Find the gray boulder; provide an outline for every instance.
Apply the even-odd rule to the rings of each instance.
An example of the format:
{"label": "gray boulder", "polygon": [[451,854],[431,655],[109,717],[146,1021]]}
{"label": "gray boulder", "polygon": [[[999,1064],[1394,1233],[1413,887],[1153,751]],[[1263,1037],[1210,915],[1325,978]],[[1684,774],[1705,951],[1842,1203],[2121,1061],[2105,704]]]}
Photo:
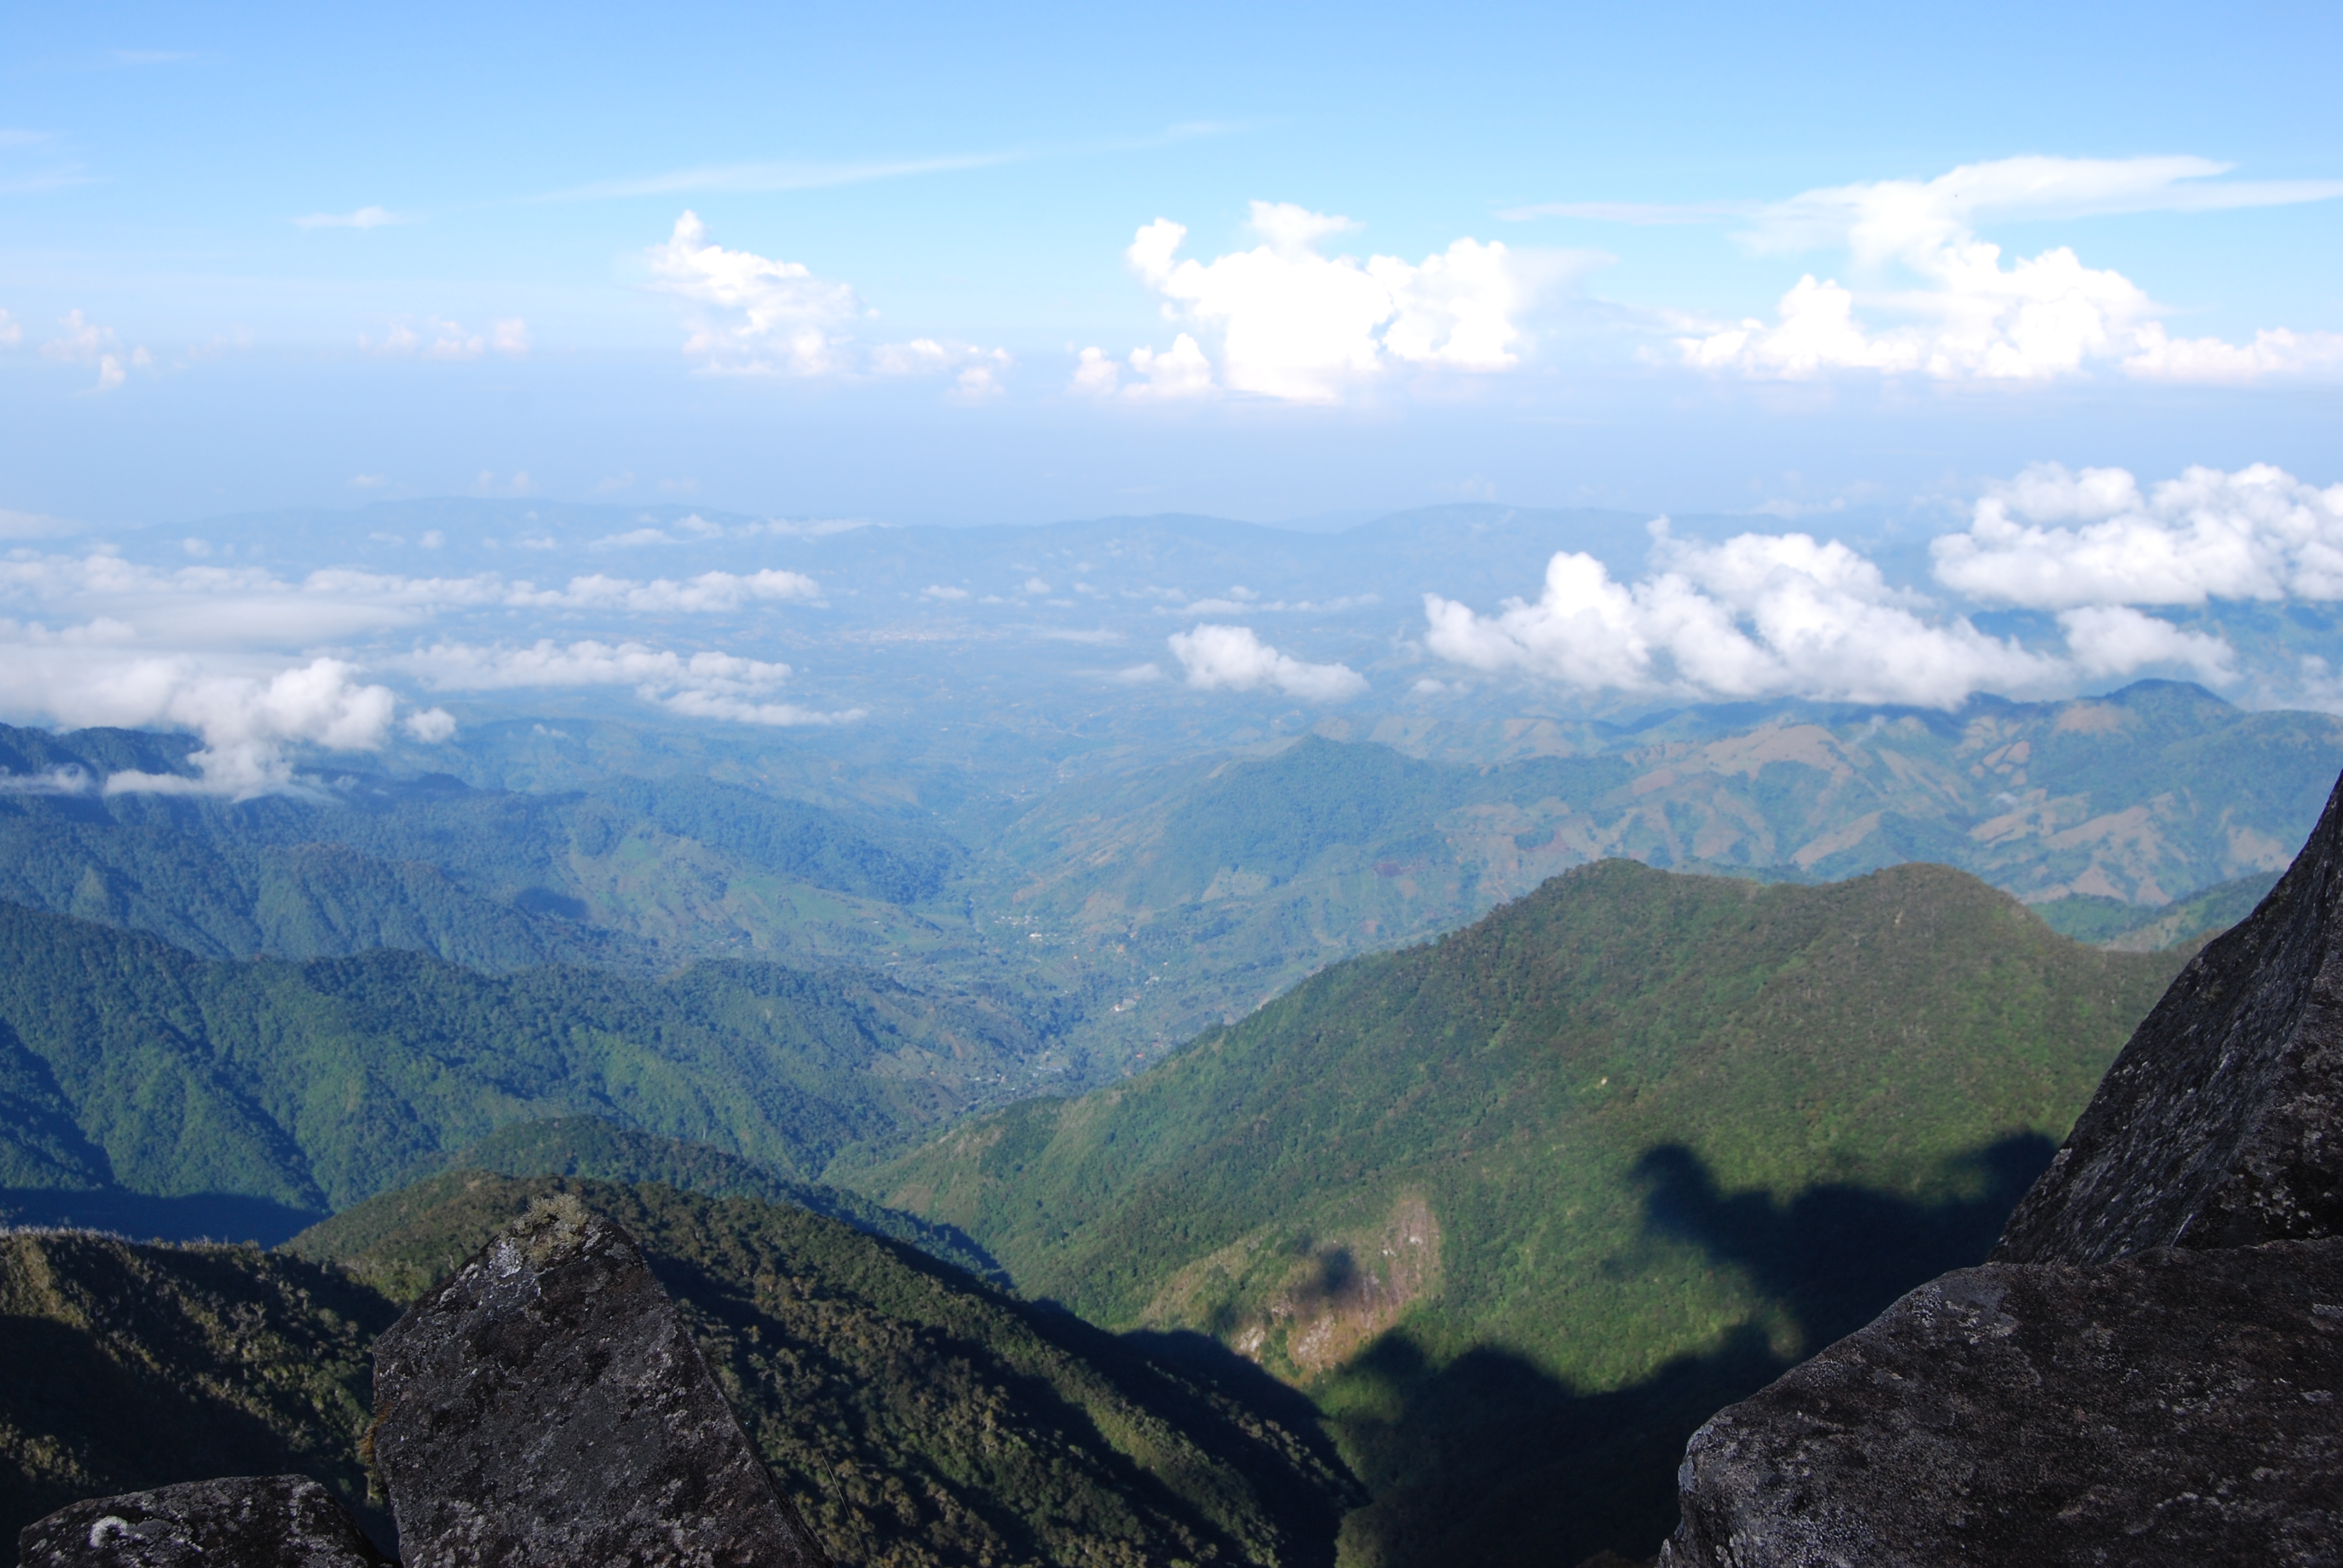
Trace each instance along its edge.
{"label": "gray boulder", "polygon": [[374,1460],[385,1482],[408,1568],[635,1566],[639,1568],[816,1568],[825,1558],[747,1440],[670,1301],[626,1233],[565,1196],[539,1203],[411,1310],[377,1342]]}
{"label": "gray boulder", "polygon": [[75,1503],[25,1528],[18,1535],[21,1568],[382,1568],[389,1563],[366,1538],[346,1509],[324,1486],[303,1476],[221,1478]]}
{"label": "gray boulder", "polygon": [[2094,1271],[2058,1265],[1991,1265],[1952,1272],[1906,1295],[1872,1323],[1714,1419],[1692,1439],[1680,1476],[1683,1522],[1662,1563],[1758,1568],[1936,1568],[1948,1564],[2194,1568],[2227,1563],[2297,1568],[2343,1564],[2343,1240],[2202,1251],[2160,1248]]}
{"label": "gray boulder", "polygon": [[2119,1055],[2054,1162],[2013,1214],[1992,1257],[1993,1261],[2100,1263],[2150,1246],[2223,1247],[2343,1234],[2343,786],[2287,874],[2249,919],[2212,942],[2186,968]]}

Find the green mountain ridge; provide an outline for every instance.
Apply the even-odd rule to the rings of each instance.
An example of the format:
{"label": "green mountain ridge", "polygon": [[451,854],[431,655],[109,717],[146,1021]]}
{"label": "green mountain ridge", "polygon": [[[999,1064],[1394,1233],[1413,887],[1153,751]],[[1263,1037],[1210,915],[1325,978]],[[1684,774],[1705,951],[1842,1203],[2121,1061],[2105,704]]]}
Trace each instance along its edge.
{"label": "green mountain ridge", "polygon": [[[1403,1442],[1390,1434],[1458,1368],[1508,1357],[1513,1385],[1548,1387],[1557,1411],[1702,1372],[1701,1395],[1647,1425],[1643,1477],[1646,1553],[1664,1528],[1668,1475],[1689,1425],[1942,1268],[1974,1260],[2187,955],[2103,952],[2063,940],[2007,896],[1951,869],[1913,864],[1812,888],[1676,875],[1615,859],[1569,872],[1467,929],[1418,948],[1338,964],[1133,1079],[1076,1099],[1029,1101],[961,1124],[920,1151],[841,1177],[884,1202],[959,1226],[1001,1258],[1020,1283],[1111,1328],[1204,1332],[1316,1393],[1377,1498],[1346,1550],[1357,1563],[1431,1563],[1417,1473],[1494,1439],[1467,1401]],[[1560,1479],[1523,1513],[1558,1530],[1557,1498],[1599,1516],[1608,1503]]]}
{"label": "green mountain ridge", "polygon": [[1001,829],[998,847],[1015,869],[1010,898],[979,902],[987,921],[1085,958],[1108,1006],[1091,1005],[1082,1037],[1119,1064],[1152,1060],[1212,1024],[1232,1022],[1324,965],[1451,930],[1569,869],[1607,857],[1756,879],[1822,883],[1915,860],[1953,865],[2041,908],[2054,923],[2092,909],[2163,911],[2226,882],[2275,877],[2307,834],[2343,760],[2343,721],[2323,714],[2243,711],[2196,686],[2151,680],[2100,698],[2042,704],[1979,698],[1957,712],[1788,703],[1693,709],[1628,728],[1524,719],[1485,731],[1395,715],[1366,725],[1329,719],[1317,733],[1231,756],[1086,780],[1054,790]]}
{"label": "green mountain ridge", "polygon": [[548,968],[499,977],[394,950],[308,961],[205,961],[151,937],[0,903],[0,1189],[250,1197],[313,1217],[397,1185],[407,1173],[508,1123],[583,1113],[720,1147],[809,1180],[845,1148],[896,1141],[1024,1086],[1041,1049],[1016,1013],[979,997],[937,997],[867,970],[808,971],[749,960],[706,960],[660,980],[603,969]]}
{"label": "green mountain ridge", "polygon": [[319,758],[303,795],[246,799],[90,792],[112,771],[188,774],[189,739],[126,731],[0,731],[0,900],[147,931],[210,958],[326,957],[397,947],[504,973],[560,963],[657,971],[701,957],[898,969],[1013,1004],[1085,1084],[1104,1082],[1253,1009],[1325,965],[1451,930],[1572,867],[1611,856],[1766,880],[1827,881],[1914,859],[1956,865],[2066,921],[2105,926],[2279,869],[2306,832],[2343,757],[2343,721],[2324,714],[2244,711],[2197,687],[2152,680],[2090,699],[2026,704],[1980,697],[1955,712],[1790,702],[1708,706],[1615,724],[1523,714],[1496,723],[1419,713],[1321,720],[1321,733],[1211,749],[1125,747],[1069,730],[1051,743],[942,733],[912,755],[846,760],[684,731],[635,731],[603,720],[488,721],[437,749],[399,745],[385,759]]}

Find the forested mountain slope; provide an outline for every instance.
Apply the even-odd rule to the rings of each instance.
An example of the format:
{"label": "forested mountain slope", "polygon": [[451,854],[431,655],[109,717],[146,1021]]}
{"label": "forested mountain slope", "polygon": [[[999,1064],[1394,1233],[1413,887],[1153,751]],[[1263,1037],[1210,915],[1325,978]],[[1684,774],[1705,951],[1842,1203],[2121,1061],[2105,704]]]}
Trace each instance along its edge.
{"label": "forested mountain slope", "polygon": [[1247,1377],[1242,1363],[1165,1359],[1056,1312],[1015,1300],[909,1249],[793,1207],[571,1179],[511,1180],[474,1172],[458,1191],[387,1232],[343,1216],[294,1240],[290,1251],[342,1263],[397,1299],[410,1299],[548,1191],[568,1191],[633,1233],[682,1310],[749,1432],[836,1562],[855,1563],[1330,1563],[1340,1508],[1358,1494],[1298,1403]]}
{"label": "forested mountain slope", "polygon": [[360,1444],[371,1414],[368,1346],[409,1299],[540,1196],[568,1191],[632,1231],[669,1290],[745,1426],[837,1562],[918,1567],[985,1562],[1009,1568],[1046,1563],[1331,1564],[1340,1512],[1361,1496],[1298,1400],[1240,1364],[1123,1341],[1001,1293],[919,1252],[791,1206],[564,1178],[512,1179],[473,1171],[430,1201],[401,1204],[399,1224],[332,1222],[297,1240],[294,1256],[244,1248],[137,1245],[88,1233],[21,1231],[0,1235],[0,1343],[11,1373],[0,1382],[0,1530],[9,1533],[68,1500],[220,1474],[298,1472],[326,1482],[386,1541],[389,1521],[367,1501]]}
{"label": "forested mountain slope", "polygon": [[370,1503],[358,1444],[371,1414],[369,1344],[401,1310],[373,1289],[328,1266],[247,1246],[146,1246],[86,1231],[0,1231],[0,1540],[68,1502],[218,1475],[303,1473],[328,1485],[381,1537],[389,1526],[385,1512]]}
{"label": "forested mountain slope", "polygon": [[1723,1397],[1860,1322],[1902,1289],[1982,1250],[2182,956],[2101,952],[2061,939],[2007,897],[1945,867],[1904,866],[1831,886],[1761,885],[1605,861],[1569,873],[1464,930],[1415,950],[1341,964],[1128,1082],[1071,1101],[1032,1101],[974,1121],[858,1182],[878,1198],[967,1229],[1031,1290],[1112,1327],[1202,1330],[1317,1392],[1337,1414],[1354,1461],[1388,1510],[1364,1561],[1437,1561],[1389,1553],[1431,1513],[1462,1529],[1467,1514],[1408,1500],[1443,1480],[1433,1452],[1477,1452],[1538,1496],[1570,1497],[1594,1517],[1619,1502],[1555,1480],[1523,1481],[1520,1465],[1563,1464],[1571,1446],[1510,1452],[1487,1422],[1529,1418],[1503,1402],[1439,1401],[1443,1384],[1500,1355],[1516,1367],[1499,1385],[1552,1391],[1553,1411],[1684,1382],[1687,1365],[1714,1373],[1606,1452],[1644,1451],[1653,1532],[1664,1528],[1673,1445]]}
{"label": "forested mountain slope", "polygon": [[493,977],[415,953],[387,950],[305,962],[202,960],[148,936],[0,904],[0,1189],[124,1190],[163,1198],[235,1193],[314,1215],[395,1186],[407,1173],[506,1124],[580,1112],[722,1147],[807,1179],[848,1146],[900,1140],[1022,1082],[1041,1047],[1020,1015],[980,998],[938,997],[868,970],[810,971],[749,960],[701,962],[663,980],[603,969],[551,968]]}
{"label": "forested mountain slope", "polygon": [[2306,836],[2343,760],[2343,721],[2319,713],[2245,711],[2193,685],[2145,681],[2103,698],[2037,704],[1979,697],[1955,712],[1794,703],[1717,705],[1654,716],[1630,727],[1524,719],[1489,728],[1394,716],[1368,724],[1339,719],[1282,749],[1074,783],[1044,797],[1001,833],[1020,881],[1001,919],[1131,971],[1111,1013],[1093,1006],[1085,1032],[1123,1060],[1160,1054],[1212,1021],[1232,1021],[1323,964],[1455,928],[1566,869],[1608,856],[1770,880],[1825,882],[1912,860],[1950,864],[2029,901],[2082,934],[2095,924],[2144,947],[2191,939],[2215,925],[2167,908],[2234,879],[2251,903]]}
{"label": "forested mountain slope", "polygon": [[380,947],[402,948],[497,970],[568,960],[645,965],[716,952],[869,958],[952,940],[910,910],[941,898],[966,855],[951,838],[899,812],[856,815],[710,779],[599,779],[593,789],[526,792],[471,788],[450,775],[396,776],[371,767],[330,767],[289,789],[242,799],[155,787],[101,793],[104,781],[126,772],[193,784],[189,737],[92,729],[61,736],[0,726],[0,900],[148,931],[207,957],[337,957]]}

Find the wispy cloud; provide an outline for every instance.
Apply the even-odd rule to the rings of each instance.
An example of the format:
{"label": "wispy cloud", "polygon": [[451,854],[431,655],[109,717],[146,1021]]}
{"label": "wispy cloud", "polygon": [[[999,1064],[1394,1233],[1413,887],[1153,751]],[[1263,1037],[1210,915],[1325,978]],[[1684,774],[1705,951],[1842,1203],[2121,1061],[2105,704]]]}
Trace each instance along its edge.
{"label": "wispy cloud", "polygon": [[1172,126],[1151,135],[1078,144],[1045,145],[972,152],[849,160],[782,159],[709,164],[653,174],[594,181],[528,198],[546,202],[591,201],[695,194],[757,194],[822,189],[882,181],[985,169],[1028,162],[1094,156],[1166,146],[1197,139],[1238,134],[1249,127],[1235,122],[1191,122]]}
{"label": "wispy cloud", "polygon": [[1682,204],[1621,202],[1554,202],[1500,208],[1495,215],[1503,220],[1519,222],[1552,216],[1642,226],[1694,225],[1755,216],[1765,209],[1760,202],[1717,202]]}
{"label": "wispy cloud", "polygon": [[1773,252],[1817,248],[1850,241],[1859,253],[1892,254],[1904,241],[1896,220],[1923,213],[1938,225],[1965,226],[1992,220],[2066,218],[2155,212],[2197,213],[2308,203],[2343,197],[2343,179],[2223,180],[2237,166],[2193,156],[2162,156],[2102,159],[2030,155],[1962,166],[1931,180],[1896,179],[1821,187],[1776,202],[1720,200],[1676,204],[1625,202],[1551,202],[1499,209],[1498,217],[1512,221],[1560,217],[1640,226],[1703,224],[1743,220],[1751,226],[1742,237],[1755,250]]}
{"label": "wispy cloud", "polygon": [[346,214],[317,213],[297,216],[290,220],[295,226],[305,230],[319,228],[347,228],[364,231],[379,227],[403,226],[421,221],[417,216],[391,212],[380,206],[366,206]]}
{"label": "wispy cloud", "polygon": [[1009,152],[835,163],[787,161],[729,164],[682,169],[654,175],[598,181],[550,193],[534,199],[551,202],[600,200],[688,194],[755,194],[829,188],[871,182],[995,166],[1025,160],[1031,155]]}

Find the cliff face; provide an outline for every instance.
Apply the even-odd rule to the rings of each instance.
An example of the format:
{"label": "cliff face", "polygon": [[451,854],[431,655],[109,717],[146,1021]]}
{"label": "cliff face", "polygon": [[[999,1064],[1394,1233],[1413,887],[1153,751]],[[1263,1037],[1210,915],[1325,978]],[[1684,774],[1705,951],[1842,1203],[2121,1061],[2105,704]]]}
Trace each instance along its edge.
{"label": "cliff face", "polygon": [[1680,1473],[1682,1523],[1662,1555],[1673,1568],[1936,1564],[2343,1564],[2343,785],[2299,858],[2252,918],[2193,960],[2122,1053],[2053,1163],[2013,1216],[1988,1263],[1936,1280],[1695,1433]]}

